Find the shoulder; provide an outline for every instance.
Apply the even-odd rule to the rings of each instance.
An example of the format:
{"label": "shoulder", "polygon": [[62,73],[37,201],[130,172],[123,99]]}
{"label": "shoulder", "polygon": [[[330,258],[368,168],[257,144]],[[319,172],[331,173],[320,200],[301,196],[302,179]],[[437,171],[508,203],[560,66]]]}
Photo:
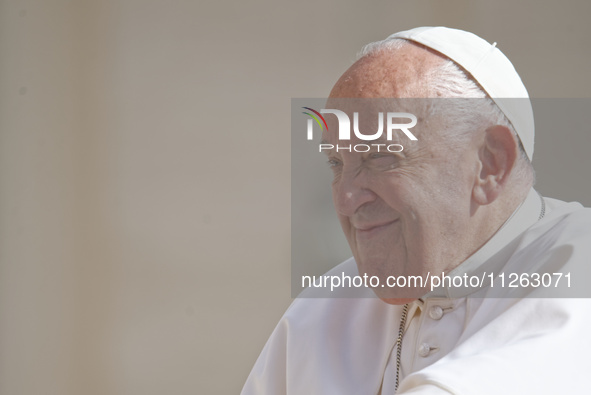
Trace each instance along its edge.
{"label": "shoulder", "polygon": [[567,203],[545,197],[547,211],[545,215],[515,240],[507,260],[487,295],[497,297],[591,297],[591,289],[586,282],[591,273],[591,209],[576,203]]}
{"label": "shoulder", "polygon": [[[328,289],[324,287],[310,287],[299,295],[284,314],[261,353],[244,387],[243,394],[326,393],[367,393],[366,386],[381,382],[381,365],[385,364],[395,338],[401,307],[388,305],[375,297],[371,289],[357,288]],[[357,276],[355,261],[351,258],[327,272],[325,276]]]}
{"label": "shoulder", "polygon": [[[376,321],[388,320],[390,316],[398,311],[399,307],[389,305],[377,298],[371,288],[360,286],[354,286],[354,277],[359,277],[357,267],[354,259],[350,258],[332,269],[317,279],[316,286],[312,285],[303,291],[292,303],[283,316],[280,323],[288,324],[292,336],[296,337],[303,333],[308,343],[312,341],[323,342],[329,337],[334,340],[348,341],[350,339],[343,339],[345,331],[341,330],[335,331],[335,325],[354,329],[370,326],[377,328]],[[352,279],[350,286],[348,281],[349,277]],[[322,286],[317,285],[322,281]]]}
{"label": "shoulder", "polygon": [[428,384],[447,388],[451,393],[464,394],[534,393],[541,394],[566,393],[587,393],[591,386],[586,378],[584,371],[591,348],[591,342],[587,335],[591,321],[588,312],[591,307],[591,299],[543,299],[527,298],[523,299],[499,299],[471,300],[471,309],[476,310],[467,319],[465,332],[453,351],[432,365],[405,378],[401,386],[401,391]]}
{"label": "shoulder", "polygon": [[543,230],[553,229],[568,232],[573,232],[578,231],[578,233],[587,236],[591,235],[591,209],[583,206],[577,202],[564,202],[556,199],[548,198],[544,198],[546,212],[543,218],[535,225],[531,228],[539,228]]}

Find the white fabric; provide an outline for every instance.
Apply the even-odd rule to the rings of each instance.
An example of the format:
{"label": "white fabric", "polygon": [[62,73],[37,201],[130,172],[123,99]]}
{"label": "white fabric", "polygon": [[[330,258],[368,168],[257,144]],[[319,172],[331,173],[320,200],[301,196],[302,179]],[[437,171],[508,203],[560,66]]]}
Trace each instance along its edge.
{"label": "white fabric", "polygon": [[[591,301],[587,299],[500,298],[450,297],[437,296],[414,301],[410,306],[402,350],[401,382],[398,394],[574,394],[591,393],[591,384],[587,377],[591,347]],[[341,298],[325,289],[309,289],[290,306],[272,334],[255,365],[242,391],[243,395],[301,395],[393,394],[396,368],[396,342],[402,307],[389,305],[374,297],[370,289],[359,288],[346,292],[347,298]],[[583,208],[578,204],[546,199],[546,214],[542,220],[533,219],[541,204],[535,195],[531,194],[521,208],[480,251],[488,251],[485,255],[473,254],[479,258],[481,265],[472,264],[466,271],[471,273],[485,267],[501,267],[513,271],[517,268],[537,268],[544,264],[551,265],[552,270],[568,270],[573,263],[588,263],[591,256],[591,210]],[[332,269],[328,274],[357,275],[357,268],[353,258]],[[533,225],[519,235],[524,222],[533,221]],[[484,289],[482,297],[492,292]]]}
{"label": "white fabric", "polygon": [[492,45],[472,33],[460,30],[443,27],[420,27],[413,29],[393,34],[387,38],[399,38],[417,42],[442,54],[456,62],[470,74],[496,103],[514,127],[521,140],[530,161],[533,157],[534,147],[534,117],[528,93],[518,74],[509,59],[496,47],[496,43]]}

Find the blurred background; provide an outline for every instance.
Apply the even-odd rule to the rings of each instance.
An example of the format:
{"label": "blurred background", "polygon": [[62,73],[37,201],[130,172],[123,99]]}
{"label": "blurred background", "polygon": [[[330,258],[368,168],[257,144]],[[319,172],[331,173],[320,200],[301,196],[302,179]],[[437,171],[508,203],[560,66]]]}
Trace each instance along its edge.
{"label": "blurred background", "polygon": [[[363,44],[419,25],[442,25],[469,30],[498,45],[513,62],[534,98],[589,98],[591,59],[589,48],[591,1],[503,0],[298,1],[80,0],[0,0],[0,395],[68,395],[237,394],[271,331],[292,299],[290,295],[290,101],[291,97],[325,97],[340,74],[348,67]],[[538,173],[538,189],[545,195],[591,204],[589,180],[591,138],[587,125],[559,123],[555,129],[537,135],[535,166]]]}

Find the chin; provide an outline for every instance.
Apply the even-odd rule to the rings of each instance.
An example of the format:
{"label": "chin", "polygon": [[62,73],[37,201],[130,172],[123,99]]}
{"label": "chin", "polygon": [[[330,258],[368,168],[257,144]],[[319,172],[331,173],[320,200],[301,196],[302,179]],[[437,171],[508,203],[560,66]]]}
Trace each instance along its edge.
{"label": "chin", "polygon": [[384,302],[388,304],[395,305],[402,305],[413,302],[414,301],[418,299],[419,298],[386,298],[380,297],[380,299]]}
{"label": "chin", "polygon": [[388,304],[395,305],[402,305],[413,302],[421,297],[426,294],[428,290],[421,288],[417,288],[391,289],[385,288],[379,287],[381,288],[374,288],[372,289],[376,296],[384,302]]}

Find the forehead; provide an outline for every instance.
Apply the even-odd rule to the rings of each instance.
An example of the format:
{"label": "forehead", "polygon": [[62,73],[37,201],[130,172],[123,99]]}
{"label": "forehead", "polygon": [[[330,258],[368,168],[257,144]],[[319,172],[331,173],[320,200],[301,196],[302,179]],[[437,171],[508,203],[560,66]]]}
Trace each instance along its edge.
{"label": "forehead", "polygon": [[340,78],[332,89],[329,98],[413,98],[428,97],[428,87],[423,84],[426,75],[435,67],[441,64],[445,59],[440,55],[426,48],[414,44],[410,44],[395,50],[384,50],[364,56],[352,65]]}
{"label": "forehead", "polygon": [[[411,130],[420,140],[411,142],[399,129],[393,133],[390,142],[417,147],[429,140],[431,145],[441,128],[442,116],[433,116],[432,103],[428,98],[430,89],[426,82],[431,71],[447,60],[443,56],[425,47],[411,43],[398,49],[378,51],[365,56],[357,61],[342,75],[333,88],[327,101],[326,108],[339,109],[347,114],[351,123],[351,130],[354,126],[354,113],[357,112],[359,129],[363,134],[374,134],[378,129],[379,113],[397,112],[414,114],[417,118],[417,125]],[[336,141],[338,126],[337,118],[333,115],[326,115],[329,132],[323,133],[323,141]],[[385,140],[387,122],[384,118],[383,122],[384,132],[380,140]],[[362,142],[351,132],[351,142]],[[397,119],[402,123],[408,123],[408,119]]]}
{"label": "forehead", "polygon": [[[404,98],[332,98],[327,101],[325,109],[322,110],[328,127],[322,134],[322,139],[333,144],[338,140],[343,143],[388,143],[408,144],[416,147],[418,143],[415,139],[432,141],[442,130],[442,114],[446,114],[441,109],[442,99]],[[342,113],[336,114],[332,112],[336,110]],[[343,134],[342,130],[349,131]]]}

